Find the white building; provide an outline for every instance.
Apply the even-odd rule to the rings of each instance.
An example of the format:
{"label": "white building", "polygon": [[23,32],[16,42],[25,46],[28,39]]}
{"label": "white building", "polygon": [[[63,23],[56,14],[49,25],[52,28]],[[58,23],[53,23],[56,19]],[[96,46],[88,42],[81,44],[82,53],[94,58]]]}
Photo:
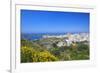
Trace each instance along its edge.
{"label": "white building", "polygon": [[66,43],[62,41],[58,42],[57,46],[59,47],[64,46],[66,46]]}
{"label": "white building", "polygon": [[65,42],[66,40],[67,46],[69,46],[73,43],[72,42],[71,40],[67,40],[66,38]]}

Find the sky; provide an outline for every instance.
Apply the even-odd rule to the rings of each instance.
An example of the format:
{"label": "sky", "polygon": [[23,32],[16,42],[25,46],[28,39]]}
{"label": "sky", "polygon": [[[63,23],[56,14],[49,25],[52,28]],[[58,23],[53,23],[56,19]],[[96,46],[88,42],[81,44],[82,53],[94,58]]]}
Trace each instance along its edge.
{"label": "sky", "polygon": [[65,32],[63,33],[68,32],[89,32],[89,20],[90,14],[88,13],[84,13],[80,12],[82,13],[76,12],[62,12],[58,11],[60,12],[56,11],[45,11],[41,10],[43,11],[35,10],[21,10],[20,17],[21,15],[20,19],[21,17],[21,32],[24,33],[61,33]]}

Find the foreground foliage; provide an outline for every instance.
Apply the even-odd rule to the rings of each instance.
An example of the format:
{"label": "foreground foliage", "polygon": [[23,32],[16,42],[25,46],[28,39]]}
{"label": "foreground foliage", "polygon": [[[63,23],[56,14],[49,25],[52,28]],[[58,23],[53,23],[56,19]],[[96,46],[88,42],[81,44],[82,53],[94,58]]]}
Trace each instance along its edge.
{"label": "foreground foliage", "polygon": [[89,59],[89,45],[84,44],[80,42],[81,43],[77,43],[70,45],[72,46],[67,46],[57,47],[57,46],[56,44],[52,44],[52,48],[49,49],[47,48],[38,41],[31,41],[25,40],[21,40],[21,61],[22,63],[33,62],[41,62],[56,61],[60,61],[75,60],[84,60]]}
{"label": "foreground foliage", "polygon": [[[33,44],[33,45],[28,45],[27,43],[29,43],[29,41],[24,41],[24,45],[22,45],[22,47],[21,47],[21,62],[45,62],[45,61],[57,61],[59,59],[50,53],[49,51],[46,50],[46,49],[41,49],[41,47],[38,44],[37,45],[36,44],[35,45]],[[26,45],[25,45],[26,44]]]}

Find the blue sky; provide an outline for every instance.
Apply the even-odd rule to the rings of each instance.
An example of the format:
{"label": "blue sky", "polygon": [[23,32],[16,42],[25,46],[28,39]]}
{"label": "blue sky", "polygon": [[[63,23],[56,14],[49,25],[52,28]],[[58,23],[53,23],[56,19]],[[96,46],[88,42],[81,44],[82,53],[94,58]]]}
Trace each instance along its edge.
{"label": "blue sky", "polygon": [[51,11],[47,11],[31,10],[21,10],[21,32],[24,33],[53,33],[57,32],[55,33],[70,32],[89,32],[89,13],[85,13],[73,12],[63,12]]}

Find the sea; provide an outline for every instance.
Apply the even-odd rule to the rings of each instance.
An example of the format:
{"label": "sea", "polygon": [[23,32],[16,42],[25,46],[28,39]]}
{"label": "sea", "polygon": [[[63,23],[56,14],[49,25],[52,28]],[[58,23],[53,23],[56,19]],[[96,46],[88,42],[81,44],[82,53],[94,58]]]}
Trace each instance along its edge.
{"label": "sea", "polygon": [[21,33],[21,39],[32,40],[37,40],[42,39],[44,35],[50,35],[48,36],[57,35],[65,35],[67,33]]}
{"label": "sea", "polygon": [[[21,33],[21,39],[32,40],[37,40],[42,39],[44,35],[49,35],[50,36],[55,35],[59,36],[60,35],[65,35],[69,33]],[[70,34],[77,34],[75,33],[80,34],[80,32],[79,32],[74,32]]]}

